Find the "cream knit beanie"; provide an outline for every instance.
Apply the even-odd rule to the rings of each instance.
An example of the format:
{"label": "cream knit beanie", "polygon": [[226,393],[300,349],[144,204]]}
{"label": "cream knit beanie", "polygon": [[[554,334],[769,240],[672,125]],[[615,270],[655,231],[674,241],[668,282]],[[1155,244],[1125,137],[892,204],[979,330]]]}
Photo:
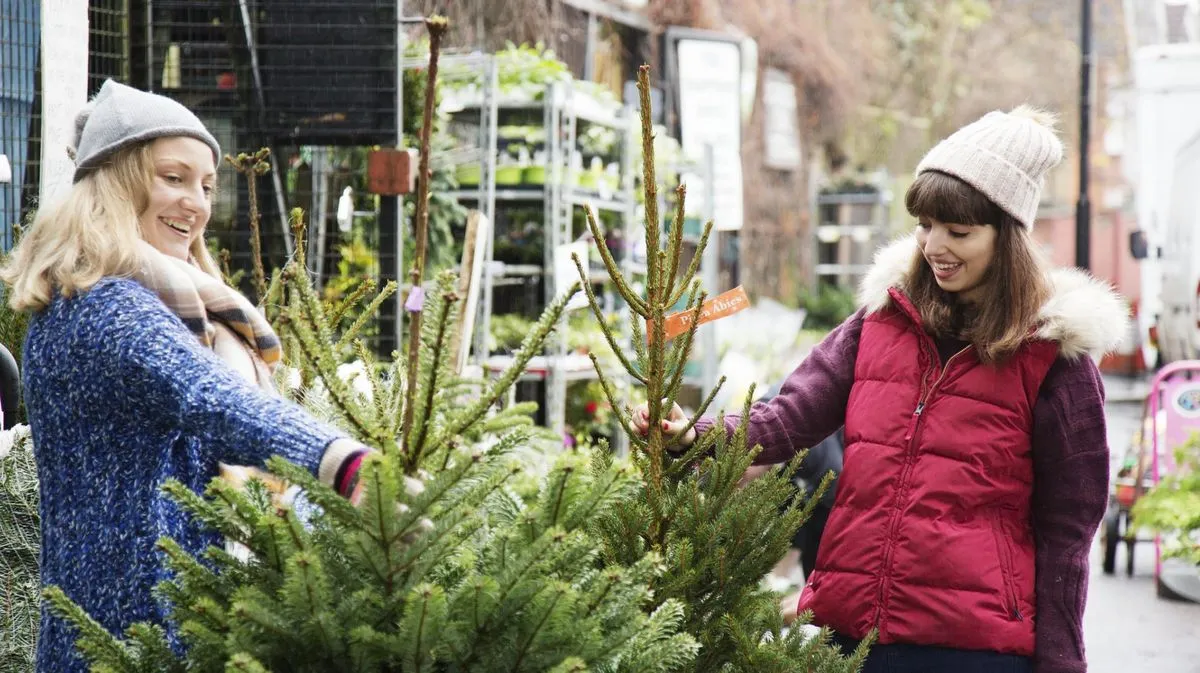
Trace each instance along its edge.
{"label": "cream knit beanie", "polygon": [[1054,128],[1055,119],[1052,114],[1023,104],[1008,113],[994,111],[960,129],[942,141],[926,154],[917,167],[917,175],[927,171],[939,171],[963,180],[1031,230],[1035,220],[1046,173],[1062,160],[1063,147]]}

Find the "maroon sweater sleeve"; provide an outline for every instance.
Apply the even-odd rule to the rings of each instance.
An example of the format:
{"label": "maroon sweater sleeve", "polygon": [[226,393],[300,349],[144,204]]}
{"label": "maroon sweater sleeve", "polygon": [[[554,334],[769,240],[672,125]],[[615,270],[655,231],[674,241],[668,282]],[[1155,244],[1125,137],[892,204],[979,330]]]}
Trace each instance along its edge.
{"label": "maroon sweater sleeve", "polygon": [[[799,451],[816,444],[844,425],[847,402],[854,379],[854,371],[865,311],[861,309],[827,335],[786,379],[778,395],[767,401],[754,404],[751,408],[747,425],[747,446],[760,445],[763,450],[755,459],[755,464],[773,464],[787,461]],[[725,415],[726,432],[732,433],[740,422],[741,413]],[[715,424],[715,418],[707,417],[696,421],[697,433],[703,433]]]}
{"label": "maroon sweater sleeve", "polygon": [[1087,669],[1082,629],[1089,574],[1089,554],[1091,543],[1108,504],[1109,454],[1107,443],[1103,386],[1098,369],[1090,358],[1084,357],[1074,361],[1060,359],[1052,367],[1042,385],[1034,411],[1033,445],[1034,477],[1032,518],[1036,542],[1036,626],[1035,673],[1085,673]]}

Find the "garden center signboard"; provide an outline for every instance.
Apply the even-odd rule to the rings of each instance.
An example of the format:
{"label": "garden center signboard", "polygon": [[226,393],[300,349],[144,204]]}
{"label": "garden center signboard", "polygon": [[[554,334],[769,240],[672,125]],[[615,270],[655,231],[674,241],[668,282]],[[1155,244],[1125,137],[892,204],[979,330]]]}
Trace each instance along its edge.
{"label": "garden center signboard", "polygon": [[669,43],[673,41],[671,70],[674,76],[681,149],[686,159],[698,166],[703,166],[706,145],[713,146],[713,202],[711,212],[702,206],[706,191],[702,183],[703,167],[700,176],[687,171],[688,199],[690,211],[711,214],[716,230],[740,230],[743,222],[743,181],[741,157],[742,51],[739,42],[727,36],[699,31],[672,29],[668,35]]}

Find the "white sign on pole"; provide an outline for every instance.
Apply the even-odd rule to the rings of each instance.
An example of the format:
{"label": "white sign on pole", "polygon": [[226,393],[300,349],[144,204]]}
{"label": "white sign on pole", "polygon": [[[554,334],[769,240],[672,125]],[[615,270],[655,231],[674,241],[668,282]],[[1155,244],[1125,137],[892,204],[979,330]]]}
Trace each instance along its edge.
{"label": "white sign on pole", "polygon": [[799,131],[796,90],[793,80],[787,72],[769,67],[765,72],[763,88],[765,149],[764,162],[768,167],[787,170],[799,167],[801,163],[801,141]]}
{"label": "white sign on pole", "polygon": [[70,187],[75,169],[74,162],[66,152],[66,147],[74,142],[74,118],[87,101],[87,70],[89,37],[87,0],[41,0],[42,132],[40,203],[50,201]]}
{"label": "white sign on pole", "polygon": [[704,191],[714,194],[712,211],[715,229],[725,231],[740,230],[743,223],[743,179],[740,153],[741,139],[741,51],[738,43],[701,39],[680,39],[677,44],[679,100],[679,116],[682,151],[687,159],[698,164],[703,162],[706,144],[713,147],[713,172],[714,190],[695,189],[698,182],[695,178],[689,179],[688,202],[702,213],[705,209],[702,204]]}

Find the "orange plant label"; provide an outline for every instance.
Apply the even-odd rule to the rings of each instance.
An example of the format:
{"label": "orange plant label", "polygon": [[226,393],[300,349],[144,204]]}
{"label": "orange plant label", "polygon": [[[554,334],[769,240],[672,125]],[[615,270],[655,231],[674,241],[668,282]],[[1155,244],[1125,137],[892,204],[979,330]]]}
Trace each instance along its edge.
{"label": "orange plant label", "polygon": [[[698,320],[698,325],[724,318],[750,307],[749,299],[742,285],[735,288],[704,302]],[[670,340],[686,332],[690,329],[693,316],[693,310],[685,310],[666,316],[664,324],[665,339]],[[649,343],[653,337],[653,321],[647,321],[646,330],[646,338]]]}

